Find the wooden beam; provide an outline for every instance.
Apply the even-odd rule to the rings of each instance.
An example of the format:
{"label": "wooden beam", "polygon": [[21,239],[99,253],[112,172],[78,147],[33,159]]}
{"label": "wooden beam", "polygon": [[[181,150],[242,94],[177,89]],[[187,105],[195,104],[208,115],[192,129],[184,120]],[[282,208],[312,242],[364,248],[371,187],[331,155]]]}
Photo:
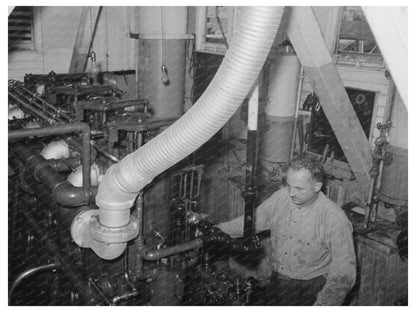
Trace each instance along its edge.
{"label": "wooden beam", "polygon": [[99,7],[95,17],[94,26],[94,30],[91,30],[91,25],[92,23],[90,15],[90,7],[84,6],[82,9],[79,22],[77,34],[75,42],[69,70],[69,73],[83,73],[87,67],[89,53],[94,39],[98,23],[101,13],[103,7]]}
{"label": "wooden beam", "polygon": [[405,6],[373,6],[371,7],[362,7],[363,11],[374,36],[385,60],[391,72],[394,82],[407,108],[408,102],[408,8]]}
{"label": "wooden beam", "polygon": [[369,173],[372,163],[372,157],[370,144],[361,126],[358,118],[354,110],[337,69],[333,62],[327,46],[313,12],[310,7],[293,7],[291,18],[292,20],[288,27],[287,33],[292,44],[316,95],[341,146],[351,168],[360,186],[362,193],[365,194],[369,188],[370,182],[370,177]]}

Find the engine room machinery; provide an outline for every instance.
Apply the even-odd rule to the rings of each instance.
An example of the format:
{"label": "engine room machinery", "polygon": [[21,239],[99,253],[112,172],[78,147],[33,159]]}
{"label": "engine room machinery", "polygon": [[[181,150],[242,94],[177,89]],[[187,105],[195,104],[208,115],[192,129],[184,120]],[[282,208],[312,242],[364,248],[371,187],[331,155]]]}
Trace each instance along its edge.
{"label": "engine room machinery", "polygon": [[88,81],[88,75],[69,75],[51,73],[47,75],[26,75],[24,82],[9,81],[8,91],[9,97],[9,255],[9,305],[144,305],[203,304],[207,305],[248,304],[255,282],[231,278],[212,269],[209,250],[205,249],[207,239],[220,241],[219,231],[195,213],[203,172],[203,165],[185,166],[172,173],[178,187],[172,204],[170,222],[170,237],[165,238],[155,227],[148,234],[158,243],[152,248],[144,244],[143,221],[144,197],[142,191],[136,199],[127,233],[101,232],[97,235],[112,237],[116,241],[129,241],[127,248],[117,257],[106,260],[104,256],[82,247],[87,244],[79,233],[82,228],[95,221],[99,230],[98,212],[94,203],[98,184],[109,167],[143,145],[159,132],[174,122],[176,118],[152,118],[150,102],[146,99],[124,99],[121,92],[112,84],[95,84]]}
{"label": "engine room machinery", "polygon": [[[270,8],[244,8],[239,27],[249,29],[236,34],[218,73],[212,83],[217,85],[227,81],[238,81],[233,88],[209,88],[187,113],[178,119],[182,112],[172,117],[154,114],[152,110],[158,100],[127,96],[125,91],[118,88],[116,76],[125,76],[133,73],[125,71],[77,74],[67,74],[27,75],[23,81],[10,80],[8,84],[9,112],[9,305],[252,305],[260,287],[255,280],[220,267],[217,251],[221,248],[223,256],[230,253],[249,254],[251,259],[261,251],[247,221],[248,235],[241,241],[229,237],[220,231],[197,211],[203,167],[198,163],[181,162],[216,134],[242,103],[257,79],[275,38],[283,12],[283,7]],[[161,173],[179,177],[176,202],[171,202],[168,235],[156,225],[146,223],[146,212],[152,208],[147,201],[149,192]],[[251,42],[251,49],[238,48]],[[233,68],[246,68],[235,72]]]}

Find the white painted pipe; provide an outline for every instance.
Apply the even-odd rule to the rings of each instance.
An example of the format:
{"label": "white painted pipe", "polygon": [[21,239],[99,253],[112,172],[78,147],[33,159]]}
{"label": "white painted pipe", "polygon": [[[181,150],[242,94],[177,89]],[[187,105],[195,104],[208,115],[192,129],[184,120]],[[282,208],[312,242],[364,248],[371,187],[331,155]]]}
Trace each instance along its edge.
{"label": "white painted pipe", "polygon": [[24,113],[19,107],[15,106],[10,108],[9,107],[8,116],[8,120],[19,119],[23,119],[25,117],[24,114]]}
{"label": "white painted pipe", "polygon": [[[71,183],[73,186],[80,187],[83,185],[82,180],[83,175],[82,174],[82,165],[81,165],[76,168],[74,172],[73,172],[67,177],[67,181]],[[99,184],[100,178],[100,174],[98,166],[95,163],[91,165],[91,175],[90,173],[91,179],[91,186],[96,186]]]}
{"label": "white painted pipe", "polygon": [[68,158],[70,155],[70,149],[67,143],[63,140],[59,140],[57,141],[53,141],[49,143],[46,147],[44,147],[40,154],[42,156],[46,159],[57,159]]}

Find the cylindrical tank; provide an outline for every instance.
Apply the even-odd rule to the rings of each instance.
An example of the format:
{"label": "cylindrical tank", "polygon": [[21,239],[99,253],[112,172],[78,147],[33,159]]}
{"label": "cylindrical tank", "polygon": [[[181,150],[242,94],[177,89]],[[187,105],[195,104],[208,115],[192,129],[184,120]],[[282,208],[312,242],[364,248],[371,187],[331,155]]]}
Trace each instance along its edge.
{"label": "cylindrical tank", "polygon": [[408,202],[408,112],[398,92],[395,93],[392,105],[391,121],[392,125],[389,131],[388,140],[389,144],[386,145],[385,150],[387,159],[391,157],[391,163],[388,161],[384,163],[382,174],[380,187],[378,196],[380,200],[394,205],[407,206]]}
{"label": "cylindrical tank", "polygon": [[[139,96],[148,99],[155,118],[161,118],[178,117],[183,113],[184,97],[185,71],[185,40],[181,39],[139,39]],[[169,37],[178,37],[187,33],[187,7],[171,6],[169,7],[139,7],[136,12],[137,29],[140,35],[168,38]],[[169,79],[169,84],[165,85],[161,80],[162,74],[161,66],[165,64]]]}
{"label": "cylindrical tank", "polygon": [[261,141],[262,159],[271,162],[279,163],[288,161],[290,156],[291,142],[293,134],[293,127],[295,116],[298,82],[300,67],[299,61],[292,48],[288,47],[286,54],[279,54],[272,63],[270,68],[269,85],[269,97],[270,101],[266,107],[266,130]]}

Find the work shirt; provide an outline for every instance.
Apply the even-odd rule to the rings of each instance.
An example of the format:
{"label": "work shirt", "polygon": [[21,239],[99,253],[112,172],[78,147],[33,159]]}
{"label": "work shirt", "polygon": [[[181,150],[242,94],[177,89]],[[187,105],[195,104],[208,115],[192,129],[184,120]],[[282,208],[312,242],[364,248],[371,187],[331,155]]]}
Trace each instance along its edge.
{"label": "work shirt", "polygon": [[[320,192],[315,202],[308,206],[299,206],[293,203],[289,195],[288,187],[285,187],[277,191],[256,209],[255,220],[255,226],[257,233],[266,230],[271,230],[271,237],[272,251],[270,260],[273,270],[293,279],[308,280],[323,275],[326,279],[326,284],[317,296],[316,305],[341,305],[345,297],[354,284],[356,276],[356,260],[352,235],[352,225],[341,208]],[[243,215],[233,220],[217,225],[221,230],[233,237],[243,237]]]}

